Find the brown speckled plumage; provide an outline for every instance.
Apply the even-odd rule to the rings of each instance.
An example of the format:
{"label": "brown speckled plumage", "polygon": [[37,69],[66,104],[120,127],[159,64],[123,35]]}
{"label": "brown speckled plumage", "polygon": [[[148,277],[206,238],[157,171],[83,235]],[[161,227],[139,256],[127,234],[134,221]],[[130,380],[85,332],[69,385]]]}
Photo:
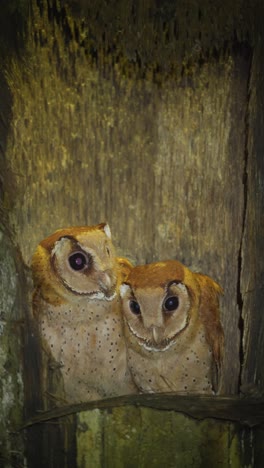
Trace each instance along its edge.
{"label": "brown speckled plumage", "polygon": [[128,362],[135,382],[141,392],[153,392],[172,391],[176,392],[209,394],[218,390],[223,350],[223,331],[220,320],[219,305],[219,296],[222,292],[221,287],[208,276],[193,272],[176,260],[170,260],[134,267],[130,272],[126,281],[120,288],[122,298],[125,333],[128,349]]}
{"label": "brown speckled plumage", "polygon": [[40,243],[32,259],[32,270],[35,289],[33,304],[34,319],[38,324],[42,353],[43,371],[42,392],[46,395],[56,391],[56,385],[51,387],[49,383],[52,372],[58,374],[63,383],[64,391],[62,395],[50,395],[55,401],[61,400],[68,403],[75,403],[105,397],[136,392],[127,368],[126,349],[123,336],[119,294],[118,293],[120,282],[124,280],[131,266],[128,260],[116,258],[114,249],[110,237],[109,225],[101,224],[93,227],[75,227],[59,230]]}

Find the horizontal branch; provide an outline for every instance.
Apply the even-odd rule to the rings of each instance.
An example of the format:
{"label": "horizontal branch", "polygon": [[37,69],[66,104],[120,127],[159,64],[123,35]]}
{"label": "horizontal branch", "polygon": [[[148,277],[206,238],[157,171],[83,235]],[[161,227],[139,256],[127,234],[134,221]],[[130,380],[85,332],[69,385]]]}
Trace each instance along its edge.
{"label": "horizontal branch", "polygon": [[39,413],[30,419],[23,425],[22,429],[35,425],[81,412],[96,409],[107,409],[125,406],[147,407],[159,410],[170,410],[178,412],[199,420],[210,418],[233,422],[235,422],[252,427],[264,423],[264,398],[220,396],[220,397],[194,395],[182,395],[171,393],[164,393],[162,394],[152,394],[128,395],[77,404],[54,408],[48,411]]}

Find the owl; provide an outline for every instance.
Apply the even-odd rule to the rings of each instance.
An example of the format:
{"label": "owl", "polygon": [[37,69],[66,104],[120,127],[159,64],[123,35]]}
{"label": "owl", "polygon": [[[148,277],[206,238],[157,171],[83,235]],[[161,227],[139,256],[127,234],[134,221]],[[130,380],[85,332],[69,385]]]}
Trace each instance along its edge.
{"label": "owl", "polygon": [[34,285],[33,308],[33,317],[36,322],[41,345],[42,365],[42,391],[46,398],[46,407],[52,406],[52,401],[56,403],[75,403],[123,394],[135,393],[136,389],[127,366],[126,351],[122,327],[121,306],[119,291],[120,282],[124,280],[132,266],[126,258],[116,258],[115,252],[111,239],[110,227],[106,224],[100,224],[95,226],[85,227],[72,227],[58,230],[39,244],[32,258],[32,272]]}
{"label": "owl", "polygon": [[223,353],[223,329],[220,321],[219,302],[219,295],[223,293],[221,287],[208,276],[193,272],[176,260],[168,260],[134,267],[128,275],[127,280],[120,286],[120,293],[122,300],[122,310],[124,322],[124,329],[128,350],[128,362],[134,381],[141,392],[170,392],[209,394],[216,393],[218,389]]}

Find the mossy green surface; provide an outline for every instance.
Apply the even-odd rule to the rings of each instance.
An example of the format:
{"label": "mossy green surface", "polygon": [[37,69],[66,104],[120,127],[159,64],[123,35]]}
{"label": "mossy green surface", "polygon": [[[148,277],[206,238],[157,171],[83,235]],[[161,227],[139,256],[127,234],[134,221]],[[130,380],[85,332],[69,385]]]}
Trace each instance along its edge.
{"label": "mossy green surface", "polygon": [[211,468],[212,466],[231,467],[239,468],[244,466],[243,430],[239,425],[210,419],[202,421],[198,421],[181,414],[170,411],[162,411],[154,409],[129,407],[122,407],[110,411],[94,410],[90,412],[79,413],[79,432],[77,432],[77,452],[78,468],[95,468],[99,467],[116,468],[144,468],[150,466],[154,468],[163,467],[173,468],[177,467],[184,468],[195,467]]}
{"label": "mossy green surface", "polygon": [[23,389],[21,339],[21,314],[20,305],[18,299],[19,281],[17,268],[15,258],[15,250],[5,234],[1,230],[0,235],[0,384],[0,465],[4,468],[12,468],[18,464],[23,462],[24,456],[24,444],[22,432],[17,432],[17,428],[21,425],[23,418]]}

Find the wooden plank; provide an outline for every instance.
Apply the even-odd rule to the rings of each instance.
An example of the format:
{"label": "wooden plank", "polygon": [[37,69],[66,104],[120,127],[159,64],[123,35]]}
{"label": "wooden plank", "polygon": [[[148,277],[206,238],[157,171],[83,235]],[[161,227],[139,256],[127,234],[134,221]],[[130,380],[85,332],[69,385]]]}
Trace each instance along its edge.
{"label": "wooden plank", "polygon": [[245,170],[246,211],[245,211],[244,234],[241,255],[241,296],[243,315],[243,348],[242,387],[245,391],[255,393],[264,393],[264,371],[263,367],[264,353],[264,320],[262,311],[264,299],[264,260],[263,256],[264,248],[264,155],[264,150],[263,130],[264,126],[264,61],[263,44],[264,38],[262,28],[257,39],[252,63],[249,86],[249,109],[247,119],[247,162]]}
{"label": "wooden plank", "polygon": [[29,419],[23,426],[25,428],[47,421],[88,410],[98,409],[109,409],[122,406],[140,406],[166,410],[173,410],[187,415],[194,418],[201,419],[212,418],[235,422],[250,426],[258,425],[264,423],[264,400],[260,398],[240,397],[214,397],[199,395],[192,396],[169,393],[161,394],[148,394],[124,396],[77,404],[78,405],[69,405],[62,407],[58,407],[41,413]]}

